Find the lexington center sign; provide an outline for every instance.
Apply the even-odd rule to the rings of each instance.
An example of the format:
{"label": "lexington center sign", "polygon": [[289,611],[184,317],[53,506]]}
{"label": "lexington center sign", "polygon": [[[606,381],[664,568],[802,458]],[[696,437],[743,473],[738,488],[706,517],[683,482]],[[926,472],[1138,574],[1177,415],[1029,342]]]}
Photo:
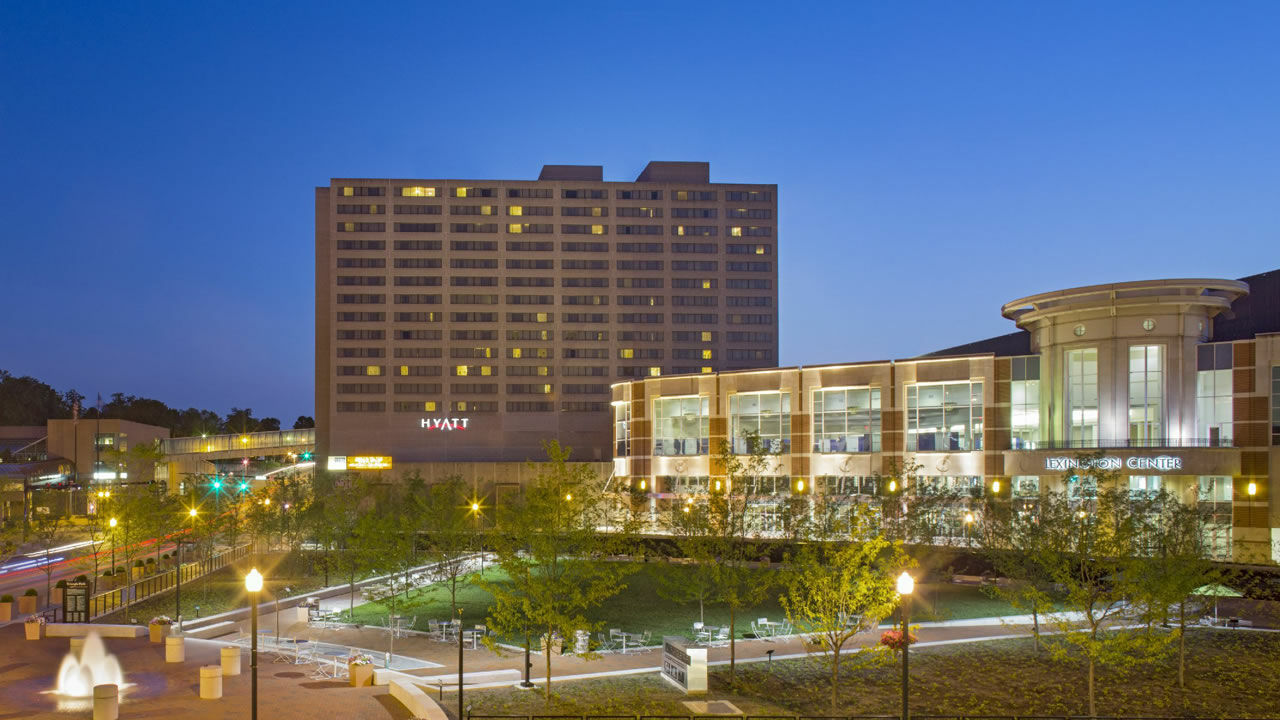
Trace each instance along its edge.
{"label": "lexington center sign", "polygon": [[1177,456],[1160,455],[1155,457],[1141,456],[1132,456],[1124,457],[1106,456],[1082,459],[1071,457],[1045,457],[1045,470],[1062,472],[1081,469],[1094,469],[1104,471],[1115,471],[1125,468],[1132,470],[1144,470],[1166,472],[1183,470],[1182,458]]}

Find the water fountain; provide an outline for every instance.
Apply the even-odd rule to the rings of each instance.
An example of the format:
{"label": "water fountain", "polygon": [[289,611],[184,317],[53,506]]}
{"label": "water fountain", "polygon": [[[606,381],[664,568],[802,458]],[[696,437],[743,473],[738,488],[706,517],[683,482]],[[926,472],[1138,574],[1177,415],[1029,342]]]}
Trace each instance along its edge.
{"label": "water fountain", "polygon": [[90,631],[86,638],[78,658],[70,651],[63,659],[57,674],[57,683],[53,693],[62,698],[89,699],[93,697],[94,685],[114,684],[123,689],[125,685],[122,669],[116,657],[108,652],[99,634],[95,631]]}

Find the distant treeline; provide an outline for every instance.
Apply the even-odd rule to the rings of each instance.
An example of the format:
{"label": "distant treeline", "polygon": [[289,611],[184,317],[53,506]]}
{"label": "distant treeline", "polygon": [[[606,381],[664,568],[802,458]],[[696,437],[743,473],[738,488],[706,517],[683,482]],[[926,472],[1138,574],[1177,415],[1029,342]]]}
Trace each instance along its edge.
{"label": "distant treeline", "polygon": [[[280,430],[282,421],[274,417],[255,418],[251,408],[232,408],[224,417],[212,410],[192,408],[181,410],[170,407],[158,400],[119,393],[114,393],[103,400],[102,417],[120,419],[169,428],[173,437]],[[73,407],[79,401],[81,418],[97,418],[96,398],[87,398],[73,388],[61,393],[52,387],[30,376],[16,377],[0,368],[0,426],[25,425],[44,425],[48,419],[68,419],[72,417]],[[299,416],[291,427],[296,428],[314,428],[314,419],[308,416]]]}

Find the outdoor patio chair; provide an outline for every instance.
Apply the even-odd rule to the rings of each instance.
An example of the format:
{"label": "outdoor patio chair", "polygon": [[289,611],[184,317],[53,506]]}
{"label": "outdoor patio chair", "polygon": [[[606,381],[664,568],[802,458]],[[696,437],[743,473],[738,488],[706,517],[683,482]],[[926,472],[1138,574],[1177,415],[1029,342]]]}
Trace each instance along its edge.
{"label": "outdoor patio chair", "polygon": [[714,644],[728,644],[729,640],[729,627],[720,627],[714,639]]}
{"label": "outdoor patio chair", "polygon": [[714,634],[715,628],[707,626],[697,632],[694,639],[698,642],[710,642],[712,639]]}
{"label": "outdoor patio chair", "polygon": [[604,632],[598,632],[597,635],[598,646],[600,651],[614,651],[617,647],[617,643],[613,640]]}

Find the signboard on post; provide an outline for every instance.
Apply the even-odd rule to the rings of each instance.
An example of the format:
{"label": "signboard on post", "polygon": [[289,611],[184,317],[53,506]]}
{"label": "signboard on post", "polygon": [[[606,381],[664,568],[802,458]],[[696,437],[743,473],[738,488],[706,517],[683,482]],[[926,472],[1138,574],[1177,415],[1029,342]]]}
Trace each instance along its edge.
{"label": "signboard on post", "polygon": [[687,694],[701,694],[707,692],[707,647],[686,646],[684,638],[677,636],[664,636],[661,676],[681,689]]}
{"label": "signboard on post", "polygon": [[89,595],[89,582],[80,580],[73,580],[68,582],[64,595],[63,610],[63,621],[69,623],[86,623],[90,622],[88,605]]}

